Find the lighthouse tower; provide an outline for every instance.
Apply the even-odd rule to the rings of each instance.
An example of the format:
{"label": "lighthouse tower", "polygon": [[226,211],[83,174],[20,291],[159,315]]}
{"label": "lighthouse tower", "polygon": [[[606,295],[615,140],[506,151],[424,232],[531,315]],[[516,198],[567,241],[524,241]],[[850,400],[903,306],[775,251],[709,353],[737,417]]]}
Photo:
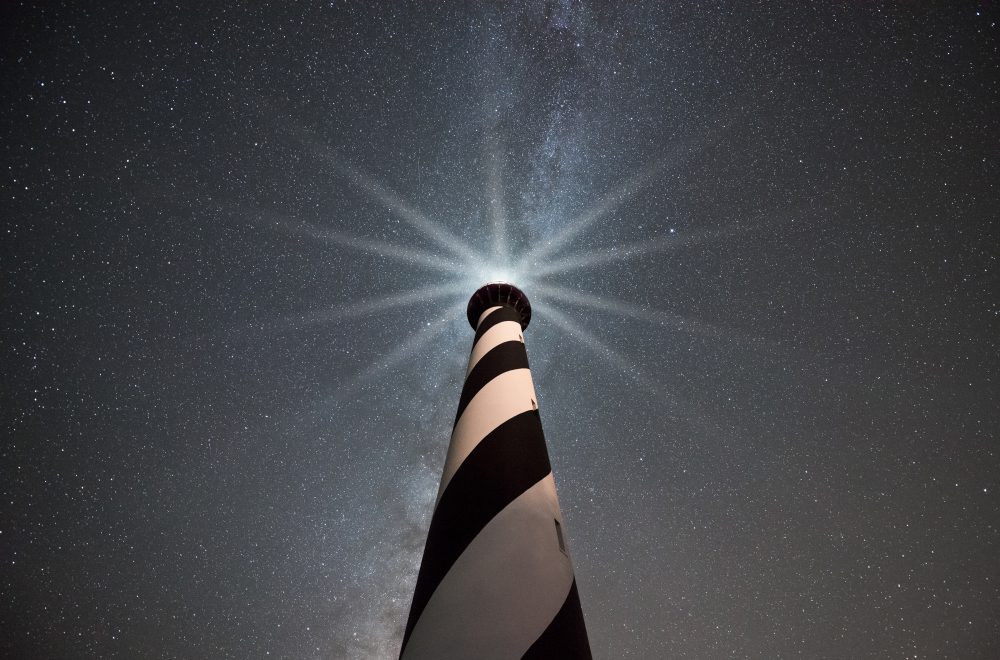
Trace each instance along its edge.
{"label": "lighthouse tower", "polygon": [[534,659],[591,658],[567,537],[543,435],[523,337],[532,312],[525,294],[510,284],[499,282],[485,285],[473,294],[468,306],[468,318],[475,336],[400,654],[401,660]]}

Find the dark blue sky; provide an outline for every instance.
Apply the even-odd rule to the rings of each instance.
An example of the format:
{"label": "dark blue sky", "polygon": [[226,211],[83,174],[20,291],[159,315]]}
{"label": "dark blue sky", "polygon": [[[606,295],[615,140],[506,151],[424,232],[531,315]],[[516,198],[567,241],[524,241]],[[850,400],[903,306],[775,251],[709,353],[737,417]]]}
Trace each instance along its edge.
{"label": "dark blue sky", "polygon": [[1000,505],[997,214],[1000,65],[995,14],[974,2],[938,9],[886,5],[649,3],[622,8],[603,3],[405,4],[382,9],[332,2],[264,7],[145,4],[8,3],[2,11],[0,358],[0,652],[20,658],[392,658],[398,650],[471,342],[463,304],[484,279],[503,273],[526,291],[536,313],[525,336],[594,655],[599,658],[870,657],[990,658],[1000,654]]}

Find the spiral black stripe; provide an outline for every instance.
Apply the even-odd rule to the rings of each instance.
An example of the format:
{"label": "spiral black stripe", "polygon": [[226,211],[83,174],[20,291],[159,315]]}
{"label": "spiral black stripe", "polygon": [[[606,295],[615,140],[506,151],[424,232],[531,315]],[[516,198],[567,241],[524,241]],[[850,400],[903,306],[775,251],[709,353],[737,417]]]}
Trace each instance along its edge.
{"label": "spiral black stripe", "polygon": [[403,648],[423,610],[441,581],[464,550],[497,513],[551,472],[551,468],[537,411],[529,411],[511,418],[486,436],[467,457],[448,484],[433,514],[404,637]]}
{"label": "spiral black stripe", "polygon": [[522,660],[551,660],[561,658],[588,660],[592,658],[586,628],[581,614],[582,610],[575,579],[563,605],[541,636],[532,645],[522,657]]}
{"label": "spiral black stripe", "polygon": [[487,315],[479,325],[476,331],[473,346],[477,343],[482,336],[492,327],[504,321],[514,321],[520,323],[520,315],[514,308],[504,305],[498,309]]}
{"label": "spiral black stripe", "polygon": [[526,351],[523,343],[515,340],[502,343],[492,349],[482,357],[467,377],[461,394],[455,419],[456,423],[470,402],[481,389],[496,377],[510,370],[529,368]]}

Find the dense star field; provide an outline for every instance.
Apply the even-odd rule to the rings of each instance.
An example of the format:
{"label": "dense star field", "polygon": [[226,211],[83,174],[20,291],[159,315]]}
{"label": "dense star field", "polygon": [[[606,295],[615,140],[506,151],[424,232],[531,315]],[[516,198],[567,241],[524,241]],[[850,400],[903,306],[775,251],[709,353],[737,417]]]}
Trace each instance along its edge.
{"label": "dense star field", "polygon": [[18,658],[394,658],[398,651],[472,339],[463,304],[486,279],[503,276],[524,289],[535,311],[525,337],[592,647],[597,658],[995,658],[1000,656],[1000,387],[998,26],[984,4],[954,2],[951,8],[790,2],[767,9],[686,3],[411,3],[375,8],[339,1],[313,4],[5,3],[2,13],[0,308],[0,656]]}

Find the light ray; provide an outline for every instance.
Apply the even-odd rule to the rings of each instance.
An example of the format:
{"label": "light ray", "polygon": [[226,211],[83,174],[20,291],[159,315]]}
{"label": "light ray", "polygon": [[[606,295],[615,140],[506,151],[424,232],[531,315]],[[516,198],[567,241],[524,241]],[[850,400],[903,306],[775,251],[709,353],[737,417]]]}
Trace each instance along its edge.
{"label": "light ray", "polygon": [[343,319],[357,318],[436,299],[463,292],[465,288],[461,283],[454,283],[432,285],[374,298],[348,301],[321,309],[299,314],[285,316],[273,320],[253,323],[249,326],[266,332],[276,332],[301,329],[313,325],[333,322]]}
{"label": "light ray", "polygon": [[548,256],[554,254],[584,231],[597,222],[615,211],[623,204],[634,197],[645,188],[661,173],[676,168],[688,159],[701,152],[706,144],[706,140],[684,141],[672,150],[670,154],[659,159],[625,180],[588,209],[577,219],[551,239],[542,243],[524,256],[523,265],[533,265]]}
{"label": "light ray", "polygon": [[475,262],[478,257],[472,248],[454,236],[440,225],[401,199],[397,193],[359,170],[346,166],[338,166],[341,173],[359,188],[385,205],[403,220],[457,256],[469,262]]}
{"label": "light ray", "polygon": [[596,354],[634,380],[649,392],[664,398],[672,405],[676,405],[676,397],[665,391],[663,387],[648,375],[628,357],[609,346],[597,337],[557,310],[536,294],[533,294],[533,313],[537,313],[551,322],[559,329],[574,339],[587,349]]}
{"label": "light ray", "polygon": [[504,191],[502,183],[502,151],[494,144],[488,156],[489,163],[488,182],[488,194],[490,202],[491,224],[495,260],[503,263],[507,261],[508,250],[506,240],[507,213],[503,198]]}
{"label": "light ray", "polygon": [[536,282],[533,286],[533,290],[551,298],[574,305],[626,316],[655,324],[672,326],[677,330],[717,339],[736,340],[743,342],[763,343],[762,340],[744,336],[722,328],[658,309],[650,309],[622,301],[604,298],[590,293],[583,293],[552,285],[546,285]]}
{"label": "light ray", "polygon": [[537,268],[532,272],[538,277],[564,273],[584,268],[633,259],[650,254],[675,251],[687,247],[712,242],[720,242],[747,235],[779,228],[794,223],[801,218],[793,216],[768,222],[744,224],[734,223],[715,230],[698,232],[682,236],[673,234],[650,240],[638,241],[623,245],[580,252],[550,262]]}
{"label": "light ray", "polygon": [[359,373],[343,386],[341,390],[354,387],[368,378],[405,360],[415,355],[438,336],[445,331],[458,315],[464,311],[467,303],[464,299],[457,303],[442,310],[437,319],[430,321],[408,337],[394,350],[387,355],[383,356]]}
{"label": "light ray", "polygon": [[439,223],[434,221],[405,201],[393,190],[359,169],[349,164],[328,146],[324,144],[304,128],[294,127],[289,129],[295,137],[315,155],[333,166],[339,175],[347,179],[356,187],[370,197],[386,206],[399,218],[455,255],[469,262],[475,262],[477,258],[475,251],[468,245],[456,237]]}
{"label": "light ray", "polygon": [[276,214],[259,210],[259,225],[271,229],[275,229],[294,235],[302,235],[333,244],[392,259],[409,264],[460,275],[466,271],[460,264],[418,249],[396,245],[385,241],[362,237],[342,231],[321,227],[302,221],[298,221]]}

